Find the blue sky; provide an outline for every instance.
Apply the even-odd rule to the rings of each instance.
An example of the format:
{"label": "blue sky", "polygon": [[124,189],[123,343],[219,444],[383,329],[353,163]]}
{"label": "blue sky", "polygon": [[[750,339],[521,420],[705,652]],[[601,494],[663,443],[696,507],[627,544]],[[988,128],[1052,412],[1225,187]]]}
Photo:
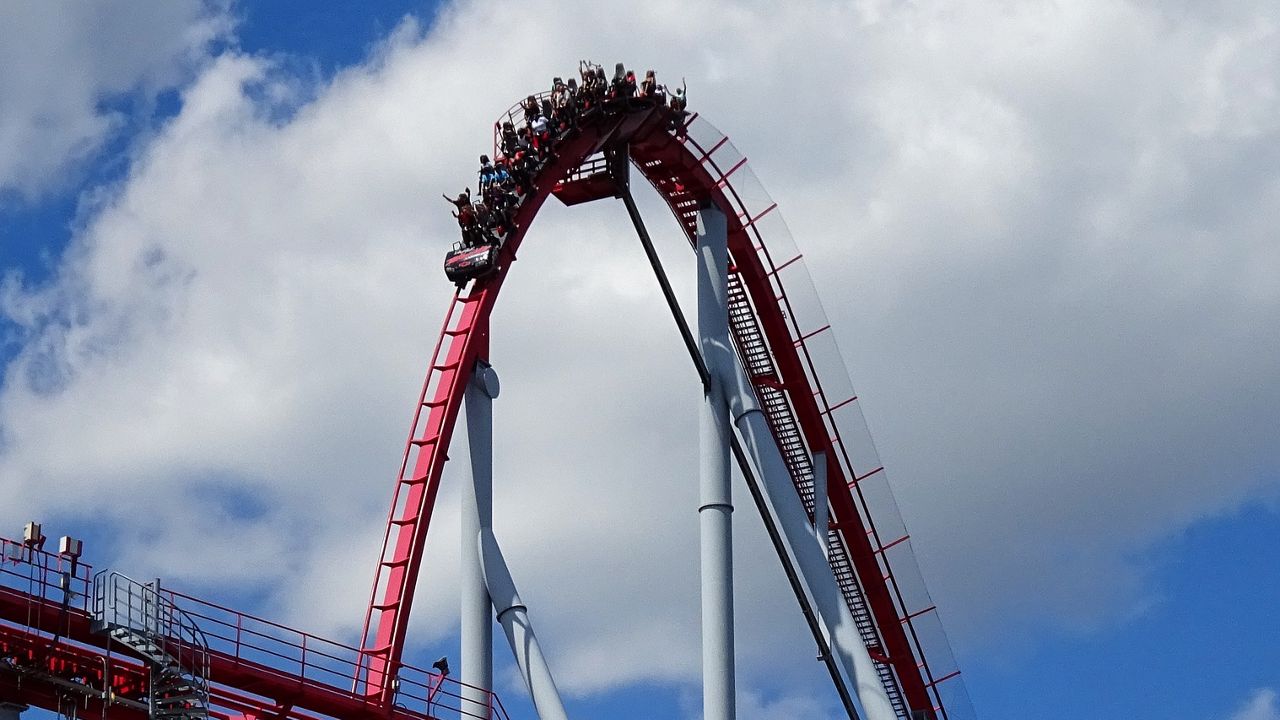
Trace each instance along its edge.
{"label": "blue sky", "polygon": [[[434,268],[452,229],[438,195],[468,181],[491,117],[583,56],[660,64],[660,73],[687,77],[694,103],[731,135],[784,210],[834,323],[980,718],[1280,718],[1280,583],[1276,575],[1280,530],[1279,262],[1270,218],[1280,211],[1280,12],[1262,0],[1175,11],[1130,3],[1082,2],[1069,8],[1010,9],[1001,4],[801,3],[783,10],[714,2],[610,10],[549,3],[191,2],[146,25],[113,30],[67,5],[39,20],[13,8],[7,25],[34,39],[0,54],[0,127],[11,160],[0,164],[0,454],[8,527],[32,515],[89,541],[91,560],[146,578],[158,573],[207,597],[344,638],[358,615],[400,435],[449,288]],[[653,484],[683,499],[677,478],[693,456],[684,419],[654,429],[647,418],[685,416],[686,371],[641,261],[615,213],[546,211],[546,256],[529,255],[509,292],[529,299],[500,318],[510,445],[499,449],[514,479],[505,511],[516,579],[523,582],[576,717],[694,717],[697,709],[695,615],[682,515],[637,489]],[[740,579],[743,718],[831,717],[832,699],[771,565],[746,562]],[[420,609],[418,659],[455,653],[447,561]],[[629,628],[600,621],[606,607],[634,612]],[[759,531],[742,519],[744,558],[760,547]],[[799,44],[813,48],[812,66],[777,50]],[[632,393],[633,376],[672,392]],[[609,467],[617,489],[581,466]],[[167,518],[139,531],[136,512]],[[729,29],[710,39],[700,28],[713,21]],[[508,674],[507,708],[521,705]],[[760,97],[788,99],[762,113]]]}
{"label": "blue sky", "polygon": [[[438,8],[438,3],[387,0],[350,5],[341,3],[281,2],[244,4],[236,7],[237,26],[233,37],[225,39],[226,44],[253,53],[288,56],[302,65],[312,64],[324,76],[365,59],[371,48],[409,13],[428,21]],[[104,105],[119,105],[129,117],[129,128],[108,138],[106,145],[96,152],[91,164],[63,177],[57,188],[29,202],[1,195],[0,245],[6,270],[20,269],[29,282],[40,283],[49,276],[70,237],[79,198],[84,191],[117,179],[126,170],[130,141],[143,129],[162,123],[179,110],[175,91],[162,92],[154,106],[136,107],[136,97],[129,93],[97,100]]]}

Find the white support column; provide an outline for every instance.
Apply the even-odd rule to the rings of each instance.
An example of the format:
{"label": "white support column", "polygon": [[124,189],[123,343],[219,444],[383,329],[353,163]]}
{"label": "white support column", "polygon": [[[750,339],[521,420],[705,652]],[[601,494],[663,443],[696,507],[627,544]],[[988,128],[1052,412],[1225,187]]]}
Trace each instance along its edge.
{"label": "white support column", "polygon": [[526,608],[517,592],[511,575],[492,531],[487,529],[481,531],[478,536],[479,558],[488,590],[499,622],[503,628],[540,720],[567,720],[567,715],[548,665],[533,630]]}
{"label": "white support column", "polygon": [[479,534],[492,528],[492,402],[499,395],[499,383],[496,371],[484,361],[478,361],[471,380],[464,391],[471,471],[471,482],[464,487],[462,497],[461,530],[461,677],[464,712],[475,718],[490,718],[489,696],[480,690],[491,691],[493,667],[492,605],[480,561]]}
{"label": "white support column", "polygon": [[734,366],[735,360],[729,338],[727,299],[727,224],[725,216],[713,206],[699,210],[697,245],[698,329],[701,353],[711,375],[700,417],[700,506],[703,690],[703,720],[735,720],[736,710],[732,553],[732,506],[729,457],[731,430],[721,368]]}

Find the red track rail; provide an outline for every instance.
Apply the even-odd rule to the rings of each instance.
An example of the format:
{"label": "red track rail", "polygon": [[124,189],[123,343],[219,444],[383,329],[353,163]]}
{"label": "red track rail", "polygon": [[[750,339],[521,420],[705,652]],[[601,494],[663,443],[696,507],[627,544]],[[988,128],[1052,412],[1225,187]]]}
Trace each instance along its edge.
{"label": "red track rail", "polygon": [[[842,439],[840,415],[856,408],[856,396],[827,398],[810,346],[830,327],[800,328],[781,278],[795,271],[798,253],[775,264],[761,231],[762,219],[777,217],[776,204],[759,204],[736,186],[751,174],[742,156],[723,162],[737,150],[711,127],[711,140],[700,140],[695,114],[678,134],[670,131],[670,113],[664,108],[638,103],[621,112],[596,118],[556,147],[557,159],[539,175],[538,190],[522,204],[500,255],[498,272],[454,296],[427,372],[397,480],[362,637],[362,651],[370,657],[368,671],[356,681],[368,696],[386,698],[388,680],[399,666],[428,527],[466,383],[478,359],[487,359],[489,319],[504,281],[531,223],[557,181],[609,144],[629,144],[631,160],[662,195],[692,240],[698,203],[710,201],[728,216],[731,268],[751,299],[745,305],[760,329],[777,375],[759,381],[784,392],[789,412],[777,416],[793,418],[809,451],[827,454],[833,547],[848,570],[842,586],[851,605],[865,602],[875,623],[867,642],[901,714],[957,719],[968,716],[966,699],[943,635],[940,643],[922,641],[916,627],[921,618],[937,620],[933,606],[919,606],[916,594],[904,593],[894,571],[915,570],[905,532],[882,541],[875,522],[882,516],[893,515],[888,525],[897,526],[896,505],[874,512],[861,484],[868,476],[883,480],[882,468],[859,468]],[[945,681],[958,690],[949,709],[939,688]],[[930,666],[941,658],[947,670],[938,677]],[[900,563],[891,557],[894,546],[906,553]],[[796,478],[798,491],[812,479]],[[513,117],[515,108],[494,125]],[[748,353],[738,336],[740,354]]]}

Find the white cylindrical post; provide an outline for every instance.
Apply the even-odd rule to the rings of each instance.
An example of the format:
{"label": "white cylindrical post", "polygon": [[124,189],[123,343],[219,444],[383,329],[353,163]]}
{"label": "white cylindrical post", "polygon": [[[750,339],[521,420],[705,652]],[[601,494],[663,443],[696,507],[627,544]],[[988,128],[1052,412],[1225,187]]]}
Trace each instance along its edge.
{"label": "white cylindrical post", "polygon": [[517,592],[512,578],[492,530],[481,530],[478,537],[479,557],[486,584],[499,622],[503,628],[513,652],[514,658],[525,682],[540,720],[567,720],[566,712],[548,665],[532,628],[526,608]]}
{"label": "white cylindrical post", "polygon": [[479,539],[481,531],[492,528],[492,402],[499,394],[499,384],[496,371],[485,362],[478,361],[465,392],[465,402],[471,472],[471,482],[466,484],[462,493],[461,536],[461,656],[462,708],[467,717],[490,718],[489,693],[492,688],[492,629],[491,602],[480,563]]}
{"label": "white cylindrical post", "polygon": [[700,492],[701,584],[704,720],[733,720],[736,716],[732,552],[732,504],[729,460],[730,426],[724,387],[718,369],[735,361],[729,338],[727,299],[727,225],[725,216],[713,206],[699,210],[697,245],[698,328],[701,353],[711,375],[700,414]]}

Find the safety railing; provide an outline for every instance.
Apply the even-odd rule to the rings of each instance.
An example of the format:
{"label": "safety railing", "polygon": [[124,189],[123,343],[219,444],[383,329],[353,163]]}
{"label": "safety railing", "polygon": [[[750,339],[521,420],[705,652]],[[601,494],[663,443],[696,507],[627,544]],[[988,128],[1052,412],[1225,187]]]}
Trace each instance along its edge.
{"label": "safety railing", "polygon": [[[376,708],[376,699],[351,691],[351,678],[364,676],[370,666],[370,657],[358,649],[163,587],[156,598],[148,601],[145,593],[103,580],[101,593],[95,591],[93,567],[79,562],[72,573],[70,559],[0,537],[0,588],[25,596],[32,609],[26,630],[52,636],[56,628],[39,626],[39,609],[62,603],[64,577],[70,577],[69,609],[83,616],[94,617],[96,596],[100,619],[139,631],[149,630],[170,638],[171,643],[180,641],[184,648],[166,646],[169,653],[183,653],[185,647],[207,646],[210,661],[245,667],[302,686],[317,686]],[[401,664],[392,684],[396,689],[394,704],[405,711],[438,720],[511,720],[496,693],[463,684],[439,672]],[[158,618],[152,608],[163,608]],[[104,578],[115,573],[97,573]]]}
{"label": "safety railing", "polygon": [[[515,103],[494,122],[493,153],[492,157],[496,157],[502,154],[501,150],[502,144],[502,127],[505,122],[510,122],[514,127],[518,128],[524,125],[524,115],[523,104],[527,99]],[[552,92],[548,90],[531,95],[540,104],[544,98],[549,99]]]}
{"label": "safety railing", "polygon": [[73,617],[86,618],[89,614],[92,601],[92,566],[16,541],[0,538],[0,591],[10,595],[6,599],[12,607],[2,622],[10,651],[23,648],[9,657],[7,667],[35,680],[52,679],[69,692],[101,700],[108,698],[115,704],[146,712],[147,705],[132,699],[132,693],[142,687],[142,682],[132,670],[122,668],[109,657],[95,657],[74,645],[51,640],[69,637]]}
{"label": "safety railing", "polygon": [[[524,104],[530,96],[541,106],[542,100],[551,98],[552,92],[548,90],[533,94],[514,104],[494,122],[493,131],[493,158],[502,155],[502,127],[504,123],[510,122],[514,128],[518,129],[525,125]],[[606,98],[599,96],[588,96],[580,96],[579,111],[583,114],[579,116],[584,120],[588,118],[606,103]]]}
{"label": "safety railing", "polygon": [[58,627],[42,627],[40,607],[64,604],[70,610],[88,612],[92,585],[92,567],[64,555],[48,552],[26,543],[0,538],[0,587],[22,593],[28,601],[28,627],[33,631],[46,634],[56,634]]}
{"label": "safety railing", "polygon": [[603,154],[596,154],[570,170],[560,181],[566,184],[599,175],[606,175],[610,169],[609,159]]}
{"label": "safety railing", "polygon": [[[280,677],[307,684],[325,686],[359,701],[374,704],[374,698],[350,691],[352,677],[364,677],[369,668],[370,657],[356,648],[166,589],[165,594],[181,604],[187,614],[197,621],[213,653],[278,673]],[[394,705],[439,720],[461,718],[480,720],[510,720],[497,694],[456,681],[442,673],[402,664],[391,684],[395,689]]]}
{"label": "safety railing", "polygon": [[843,469],[852,481],[851,489],[871,536],[880,563],[939,715],[946,720],[970,720],[974,713],[938,613],[924,583],[899,510],[866,423],[836,339],[802,257],[779,210],[742,155],[723,133],[698,115],[688,123],[681,141],[699,158],[734,206],[740,223],[748,230],[787,320],[789,332],[802,361]]}
{"label": "safety railing", "polygon": [[151,584],[140,583],[115,571],[103,570],[94,575],[92,617],[98,629],[129,632],[154,643],[157,653],[177,663],[180,668],[201,678],[207,678],[209,671],[208,641],[194,616],[178,607],[172,593],[166,593],[160,588],[158,580]]}

